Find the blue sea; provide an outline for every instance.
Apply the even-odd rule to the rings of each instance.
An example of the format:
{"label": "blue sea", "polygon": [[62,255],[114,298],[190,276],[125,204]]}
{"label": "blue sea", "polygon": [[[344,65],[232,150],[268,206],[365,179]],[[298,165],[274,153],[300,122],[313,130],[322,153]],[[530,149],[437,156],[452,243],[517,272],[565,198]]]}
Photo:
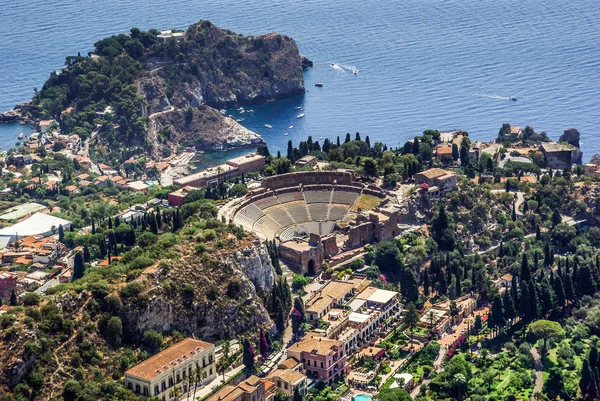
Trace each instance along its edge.
{"label": "blue sea", "polygon": [[[208,19],[217,25],[243,34],[254,35],[275,31],[294,37],[304,55],[315,61],[315,67],[305,73],[307,93],[302,96],[253,107],[255,114],[245,113],[237,117],[244,118],[243,125],[263,135],[273,152],[286,149],[288,138],[296,144],[310,135],[316,140],[355,132],[396,147],[426,129],[464,129],[475,139],[485,140],[494,138],[503,122],[524,126],[530,125],[556,139],[567,128],[576,127],[581,133],[585,161],[600,150],[599,130],[600,126],[600,8],[597,0],[414,0],[392,1],[366,0],[212,0],[208,1],[172,0],[31,0],[1,2],[0,59],[2,63],[0,78],[0,109],[5,110],[31,98],[34,86],[40,88],[51,70],[62,67],[65,56],[91,51],[95,41],[110,35],[128,31],[133,25],[142,28],[184,28],[200,19]],[[20,126],[0,125],[0,148],[13,147]],[[215,161],[239,152],[206,156],[206,162]],[[296,107],[301,107],[305,117],[298,120]],[[314,87],[315,82],[324,82],[322,89]],[[508,100],[512,96],[519,98],[516,102]]]}

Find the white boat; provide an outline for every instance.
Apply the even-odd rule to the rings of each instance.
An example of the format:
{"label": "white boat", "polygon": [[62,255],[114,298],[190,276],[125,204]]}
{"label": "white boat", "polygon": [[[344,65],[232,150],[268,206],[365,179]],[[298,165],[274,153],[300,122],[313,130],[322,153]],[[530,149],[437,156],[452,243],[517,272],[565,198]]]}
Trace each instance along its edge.
{"label": "white boat", "polygon": [[284,136],[288,136],[288,133],[285,133]]}
{"label": "white boat", "polygon": [[237,122],[241,122],[244,121],[244,118],[240,118],[236,119]]}
{"label": "white boat", "polygon": [[299,106],[294,109],[298,110],[301,110],[302,108],[303,107]]}
{"label": "white boat", "polygon": [[222,109],[218,111],[223,115],[225,115],[227,111],[225,110],[227,109]]}
{"label": "white boat", "polygon": [[268,124],[263,125],[267,128],[271,129],[272,127],[272,125]]}
{"label": "white boat", "polygon": [[241,108],[238,108],[239,113],[240,112],[244,112],[245,111],[243,107],[239,107]]}
{"label": "white boat", "polygon": [[17,138],[19,139],[23,139],[24,138],[24,134],[22,133],[20,133]]}
{"label": "white boat", "polygon": [[292,125],[287,128],[292,129],[293,129],[294,126]]}
{"label": "white boat", "polygon": [[323,139],[322,135],[321,137],[320,135],[319,139]]}
{"label": "white boat", "polygon": [[301,113],[297,115],[297,118],[302,118],[306,115],[303,113]]}
{"label": "white boat", "polygon": [[254,110],[253,109],[249,109],[248,112],[250,113],[254,113]]}
{"label": "white boat", "polygon": [[354,69],[353,72],[354,75],[358,74],[359,69],[358,71],[358,69]]}

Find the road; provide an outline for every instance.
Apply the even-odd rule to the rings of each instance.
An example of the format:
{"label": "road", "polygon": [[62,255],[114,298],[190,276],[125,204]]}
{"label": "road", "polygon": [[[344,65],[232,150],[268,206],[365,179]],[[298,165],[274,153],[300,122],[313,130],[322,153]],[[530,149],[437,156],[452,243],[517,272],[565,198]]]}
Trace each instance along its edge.
{"label": "road", "polygon": [[532,395],[541,392],[543,387],[543,368],[541,356],[535,347],[530,348],[530,352],[535,361],[536,371],[536,378],[534,388]]}
{"label": "road", "polygon": [[[520,206],[524,203],[524,199],[523,192],[518,191],[516,192],[512,192],[512,191],[509,193],[516,193],[517,199],[515,204],[516,214],[516,215],[521,216],[523,216],[523,213],[519,210]],[[494,193],[502,193],[506,191],[504,190],[498,189],[496,190],[492,190],[489,192]]]}

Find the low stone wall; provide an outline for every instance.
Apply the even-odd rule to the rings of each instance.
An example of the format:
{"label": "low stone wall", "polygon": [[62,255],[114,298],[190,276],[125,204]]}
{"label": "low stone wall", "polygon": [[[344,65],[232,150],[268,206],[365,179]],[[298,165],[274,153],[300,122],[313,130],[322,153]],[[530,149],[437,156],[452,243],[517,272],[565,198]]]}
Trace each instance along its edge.
{"label": "low stone wall", "polygon": [[276,189],[301,185],[336,184],[348,185],[352,183],[353,177],[353,172],[318,172],[310,171],[308,172],[299,172],[274,176],[265,178],[261,184],[262,188]]}

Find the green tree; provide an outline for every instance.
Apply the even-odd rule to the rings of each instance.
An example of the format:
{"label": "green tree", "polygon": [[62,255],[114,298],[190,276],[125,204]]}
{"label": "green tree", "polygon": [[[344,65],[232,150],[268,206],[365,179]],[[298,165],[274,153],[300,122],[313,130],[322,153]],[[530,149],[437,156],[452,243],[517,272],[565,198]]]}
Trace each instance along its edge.
{"label": "green tree", "polygon": [[112,316],[108,321],[104,334],[106,339],[109,344],[116,348],[120,345],[122,340],[123,328],[121,319],[117,316]]}
{"label": "green tree", "polygon": [[85,268],[83,257],[81,253],[77,252],[74,257],[73,272],[72,277],[72,281],[74,281],[81,278],[84,274]]}
{"label": "green tree", "polygon": [[565,336],[565,331],[558,322],[546,320],[539,320],[534,322],[529,325],[529,332],[536,338],[543,341],[543,351],[547,353],[547,341],[550,340],[557,341],[561,341]]}
{"label": "green tree", "polygon": [[459,155],[459,149],[457,145],[458,144],[453,143],[452,146],[452,157],[454,161],[456,161],[458,160],[460,156]]}
{"label": "green tree", "polygon": [[406,309],[402,315],[402,319],[401,320],[403,325],[409,329],[411,333],[410,339],[411,349],[413,346],[412,339],[413,331],[414,333],[414,328],[418,325],[419,321],[420,315],[415,305],[411,301],[408,305]]}
{"label": "green tree", "polygon": [[410,394],[405,390],[401,388],[383,388],[378,395],[378,401],[412,401]]}
{"label": "green tree", "polygon": [[255,370],[255,353],[254,348],[248,339],[244,339],[242,344],[243,348],[243,363],[245,367],[246,373],[249,375],[253,374]]}
{"label": "green tree", "polygon": [[10,296],[9,305],[12,306],[17,306],[18,304],[18,299],[16,293],[14,289],[11,289]]}

